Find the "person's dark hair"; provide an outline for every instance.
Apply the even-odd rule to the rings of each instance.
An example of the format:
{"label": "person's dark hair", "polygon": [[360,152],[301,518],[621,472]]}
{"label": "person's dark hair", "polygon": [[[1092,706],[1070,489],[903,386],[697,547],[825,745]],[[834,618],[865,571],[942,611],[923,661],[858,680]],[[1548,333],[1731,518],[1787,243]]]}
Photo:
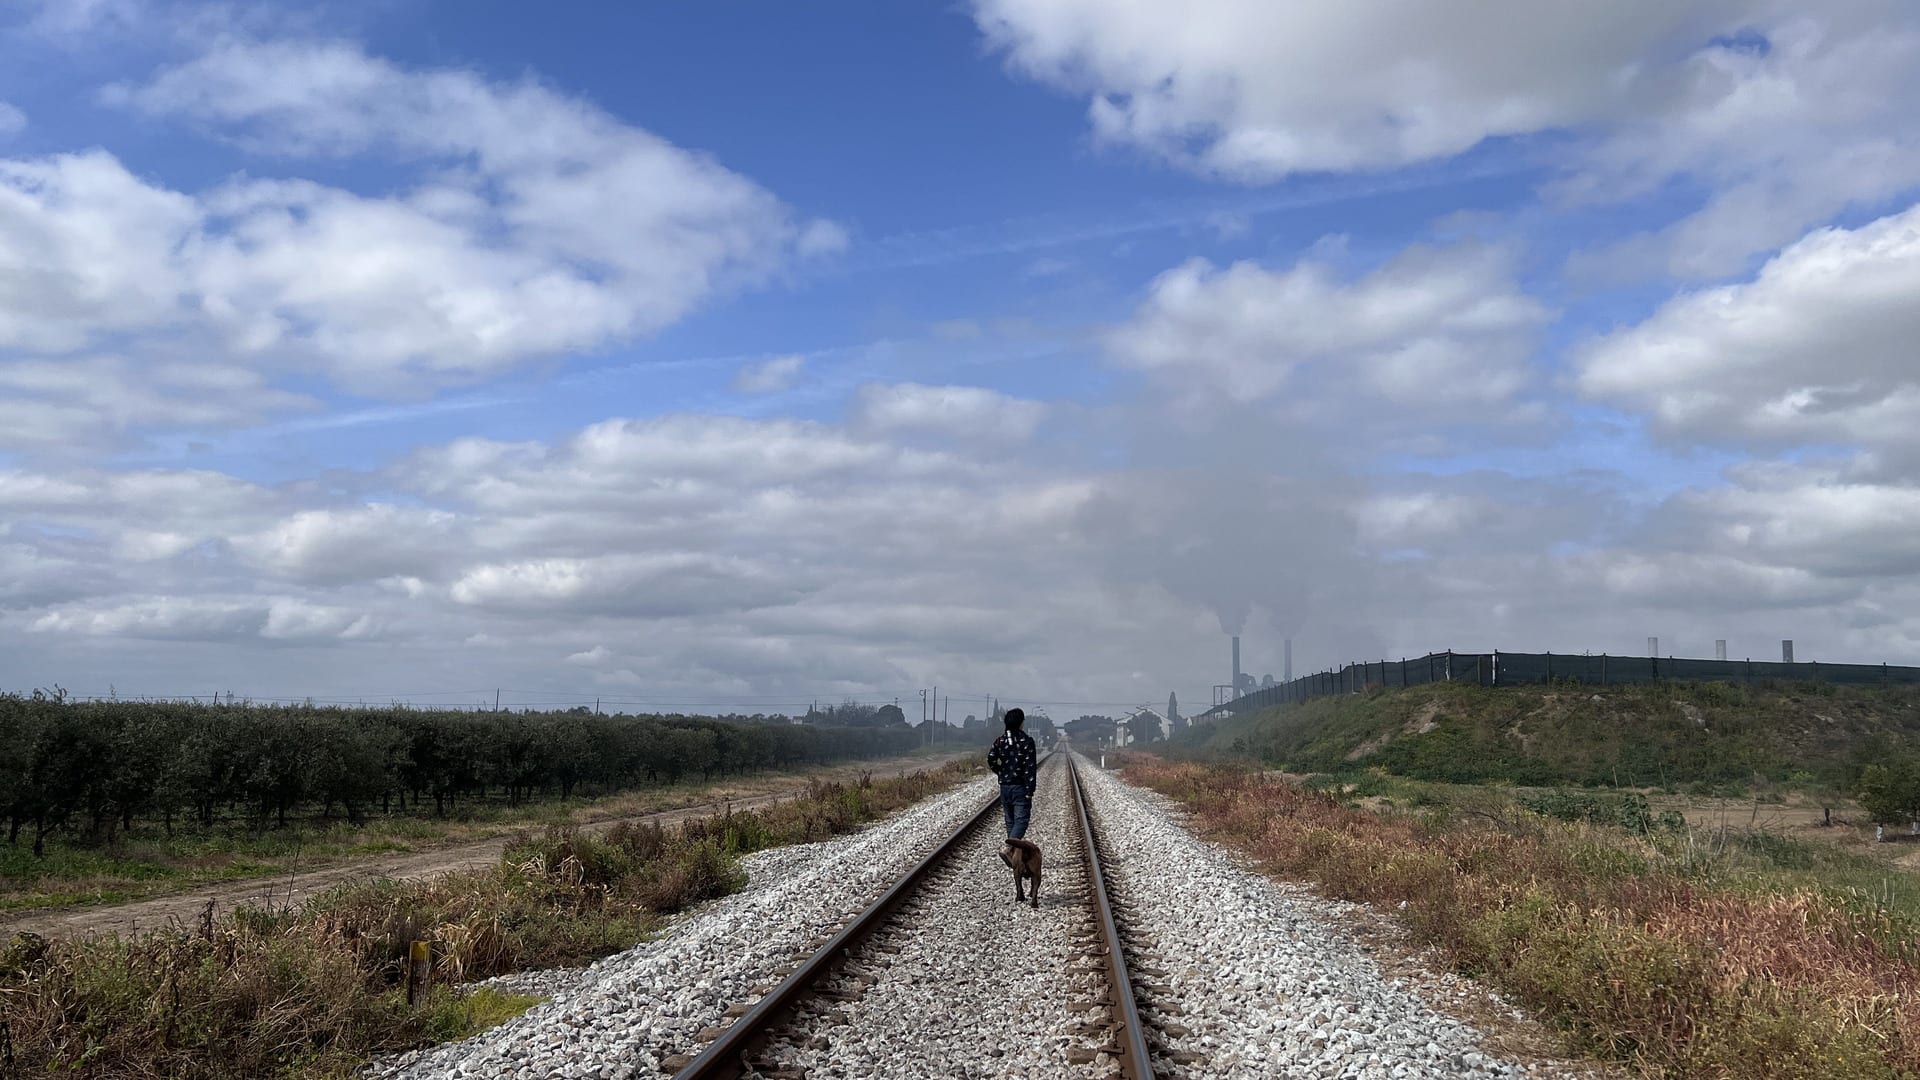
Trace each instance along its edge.
{"label": "person's dark hair", "polygon": [[1007,731],[1023,731],[1025,715],[1021,708],[1015,707],[1006,711],[1003,718]]}

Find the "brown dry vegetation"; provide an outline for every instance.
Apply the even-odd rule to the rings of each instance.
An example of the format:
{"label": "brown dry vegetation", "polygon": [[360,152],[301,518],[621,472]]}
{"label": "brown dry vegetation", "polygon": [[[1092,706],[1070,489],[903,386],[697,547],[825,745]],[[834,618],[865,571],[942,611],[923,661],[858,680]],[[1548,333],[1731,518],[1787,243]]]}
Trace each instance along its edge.
{"label": "brown dry vegetation", "polygon": [[[1626,1064],[1646,1076],[1669,1078],[1880,1078],[1920,1076],[1920,927],[1902,907],[1804,873],[1758,874],[1740,843],[1717,849],[1687,830],[1658,835],[1593,824],[1560,822],[1524,811],[1507,796],[1485,791],[1456,806],[1375,812],[1249,770],[1134,758],[1126,775],[1183,802],[1204,834],[1253,856],[1272,873],[1310,879],[1328,894],[1396,912],[1418,940],[1438,947],[1455,967],[1485,980],[1563,1031],[1574,1049]],[[1777,860],[1783,867],[1805,853],[1795,850]],[[1792,842],[1760,838],[1758,848]]]}
{"label": "brown dry vegetation", "polygon": [[[658,926],[663,916],[744,885],[738,855],[774,846],[840,834],[967,778],[977,767],[957,764],[893,780],[814,784],[801,799],[666,827],[620,825],[595,836],[567,826],[518,837],[498,865],[421,882],[380,882],[335,890],[291,911],[242,910],[228,917],[126,938],[111,935],[55,942],[19,935],[0,955],[0,1021],[10,1033],[14,1066],[24,1073],[58,1072],[86,1077],[345,1077],[372,1054],[461,1037],[522,1010],[532,1001],[454,990],[459,982],[518,970],[580,963],[632,945]],[[409,1009],[402,986],[407,946],[413,940],[433,941],[437,989],[422,1007]]]}

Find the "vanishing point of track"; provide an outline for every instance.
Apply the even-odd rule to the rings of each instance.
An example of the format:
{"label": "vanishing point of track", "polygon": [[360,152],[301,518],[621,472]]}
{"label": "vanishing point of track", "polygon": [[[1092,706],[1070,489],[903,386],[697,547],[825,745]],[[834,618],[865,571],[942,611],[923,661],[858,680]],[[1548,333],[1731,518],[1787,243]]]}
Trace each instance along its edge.
{"label": "vanishing point of track", "polygon": [[[999,808],[997,795],[958,827],[935,850],[895,881],[884,893],[728,1026],[707,1048],[673,1075],[675,1080],[731,1080],[756,1070],[755,1057],[772,1033],[795,1017],[801,1005],[854,949],[893,919],[899,908],[918,891],[933,870],[948,861],[975,829],[983,827]],[[1112,1018],[1110,1044],[1106,1047],[1121,1075],[1131,1080],[1153,1080],[1147,1045],[1099,854],[1100,849],[1073,759],[1066,754],[1065,765],[1085,858],[1091,904],[1099,938],[1097,951],[1107,970]]]}

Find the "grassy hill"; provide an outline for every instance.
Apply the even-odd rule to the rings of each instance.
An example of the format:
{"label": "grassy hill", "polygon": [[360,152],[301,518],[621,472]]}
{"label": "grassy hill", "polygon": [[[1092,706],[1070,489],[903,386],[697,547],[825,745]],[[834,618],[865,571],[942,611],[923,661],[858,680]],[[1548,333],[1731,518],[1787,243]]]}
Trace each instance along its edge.
{"label": "grassy hill", "polygon": [[1863,765],[1920,746],[1920,687],[1867,689],[1812,682],[1743,687],[1726,683],[1675,683],[1621,687],[1555,686],[1492,688],[1446,684],[1336,696],[1235,717],[1193,729],[1174,742],[1174,754],[1201,757],[1250,757],[1296,772],[1335,773],[1376,769],[1419,779],[1464,783],[1578,784],[1673,788],[1743,787],[1757,781],[1808,787],[1849,787]]}

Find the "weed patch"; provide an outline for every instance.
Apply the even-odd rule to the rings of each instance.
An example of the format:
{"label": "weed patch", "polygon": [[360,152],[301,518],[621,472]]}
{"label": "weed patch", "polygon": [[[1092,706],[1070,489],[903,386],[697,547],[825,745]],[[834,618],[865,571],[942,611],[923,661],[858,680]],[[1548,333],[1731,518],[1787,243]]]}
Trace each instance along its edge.
{"label": "weed patch", "polygon": [[1530,810],[1513,797],[1479,791],[1450,806],[1379,814],[1244,769],[1135,758],[1126,775],[1186,804],[1198,829],[1251,855],[1272,872],[1311,879],[1327,894],[1394,910],[1420,941],[1438,947],[1455,968],[1479,976],[1560,1029],[1574,1048],[1627,1064],[1646,1076],[1669,1078],[1888,1078],[1920,1075],[1920,952],[1914,945],[1918,907],[1890,906],[1849,882],[1847,856],[1781,840],[1732,840],[1711,844],[1647,818],[1630,804],[1565,799]]}
{"label": "weed patch", "polygon": [[[894,780],[815,785],[802,797],[768,807],[689,821],[678,827],[617,826],[595,836],[564,825],[520,834],[497,866],[415,882],[380,881],[335,889],[293,910],[246,909],[163,931],[52,942],[21,934],[0,950],[0,1017],[10,1028],[16,1068],[27,1073],[232,1080],[243,1077],[348,1077],[372,1055],[463,1037],[522,1012],[534,999],[452,989],[462,983],[520,970],[578,964],[634,945],[672,913],[739,889],[746,881],[738,859],[744,852],[843,833],[967,778],[972,768],[954,766]],[[418,1006],[408,1007],[404,990],[408,947],[419,939],[431,942],[436,989]]]}

